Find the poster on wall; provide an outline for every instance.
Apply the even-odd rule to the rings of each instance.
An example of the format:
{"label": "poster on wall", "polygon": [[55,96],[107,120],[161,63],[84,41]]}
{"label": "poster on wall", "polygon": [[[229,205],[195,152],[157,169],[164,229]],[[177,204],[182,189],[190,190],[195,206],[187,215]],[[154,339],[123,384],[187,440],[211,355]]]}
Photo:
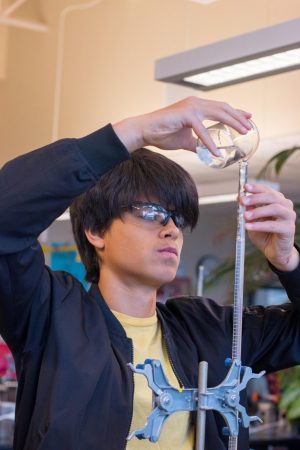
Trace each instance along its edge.
{"label": "poster on wall", "polygon": [[62,271],[66,271],[72,275],[81,282],[87,291],[90,285],[85,279],[85,269],[83,264],[80,259],[76,246],[73,244],[57,242],[53,242],[48,246],[43,246],[44,252],[50,253],[50,268],[53,270]]}

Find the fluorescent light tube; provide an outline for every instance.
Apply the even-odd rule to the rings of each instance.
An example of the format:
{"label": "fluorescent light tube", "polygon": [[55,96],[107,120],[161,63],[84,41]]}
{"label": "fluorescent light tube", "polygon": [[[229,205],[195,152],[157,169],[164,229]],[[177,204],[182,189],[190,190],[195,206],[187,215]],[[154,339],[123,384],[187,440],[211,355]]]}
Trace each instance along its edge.
{"label": "fluorescent light tube", "polygon": [[209,87],[245,78],[253,77],[254,75],[267,74],[282,69],[300,66],[300,49],[295,49],[265,57],[258,58],[254,60],[244,62],[206,72],[183,78],[184,81],[190,83],[202,86]]}
{"label": "fluorescent light tube", "polygon": [[293,20],[231,38],[201,47],[196,48],[160,59],[156,61],[155,70],[155,80],[169,82],[193,87],[197,89],[208,90],[275,74],[300,68],[300,17]]}

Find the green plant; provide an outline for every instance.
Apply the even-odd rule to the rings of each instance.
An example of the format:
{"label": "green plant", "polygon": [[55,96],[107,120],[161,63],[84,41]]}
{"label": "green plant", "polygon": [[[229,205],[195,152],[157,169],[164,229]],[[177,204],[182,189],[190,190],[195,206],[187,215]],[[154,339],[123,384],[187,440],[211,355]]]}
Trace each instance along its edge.
{"label": "green plant", "polygon": [[279,175],[284,166],[288,159],[298,151],[300,150],[300,146],[294,146],[294,147],[282,150],[267,161],[263,167],[257,175],[257,178],[267,178],[273,175],[273,173],[277,176]]}
{"label": "green plant", "polygon": [[280,409],[285,412],[287,419],[291,421],[296,420],[300,418],[300,365],[292,368],[284,370],[279,373],[279,379],[280,385],[282,392],[281,398],[279,404]]}

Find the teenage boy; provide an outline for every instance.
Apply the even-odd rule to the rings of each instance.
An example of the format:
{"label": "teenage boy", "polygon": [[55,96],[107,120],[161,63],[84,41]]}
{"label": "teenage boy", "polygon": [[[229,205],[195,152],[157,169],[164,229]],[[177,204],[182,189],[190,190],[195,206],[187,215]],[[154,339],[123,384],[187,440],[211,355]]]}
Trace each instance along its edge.
{"label": "teenage boy", "polygon": [[[220,306],[208,299],[184,298],[173,300],[164,305],[156,305],[157,288],[175,277],[183,241],[183,229],[195,227],[198,216],[197,192],[189,175],[179,166],[162,156],[140,148],[147,144],[166,149],[184,148],[195,151],[197,135],[212,152],[217,152],[201,122],[206,118],[227,123],[244,134],[249,128],[249,114],[218,102],[189,98],[164,109],[107,126],[82,139],[65,139],[17,158],[4,166],[0,174],[1,191],[0,246],[0,331],[14,355],[19,383],[14,450],[102,450],[141,449],[194,449],[194,415],[179,413],[171,416],[158,444],[135,440],[125,444],[129,431],[143,425],[151,406],[151,394],[142,376],[133,378],[127,362],[140,363],[147,357],[160,359],[172,384],[187,387],[197,387],[198,361],[209,361],[209,386],[215,386],[224,378],[226,370],[222,364],[231,351],[232,308]],[[246,186],[250,195],[244,201],[247,206],[246,220],[250,238],[265,255],[287,291],[292,303],[278,307],[244,309],[243,363],[258,371],[262,369],[272,371],[300,363],[300,328],[299,253],[294,245],[295,217],[292,203],[279,193],[260,185]],[[37,236],[72,203],[71,216],[75,238],[92,286],[87,294],[78,281],[65,272],[55,272],[46,267]],[[222,421],[219,415],[209,412],[207,419],[206,450],[226,449],[226,439],[221,435]],[[242,431],[238,449],[247,449],[247,431]]]}

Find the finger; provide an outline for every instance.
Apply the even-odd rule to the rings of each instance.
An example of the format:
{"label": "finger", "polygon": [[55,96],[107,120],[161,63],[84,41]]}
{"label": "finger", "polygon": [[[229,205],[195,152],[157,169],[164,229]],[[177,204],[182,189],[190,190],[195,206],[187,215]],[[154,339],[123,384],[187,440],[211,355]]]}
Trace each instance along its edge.
{"label": "finger", "polygon": [[[265,184],[253,184],[245,183],[245,190],[247,194],[247,200],[246,204],[255,204],[256,201],[261,202],[271,202],[276,200],[280,203],[285,203],[289,205],[293,208],[293,202],[285,197],[281,192]],[[266,194],[265,199],[262,195]],[[260,196],[256,194],[262,194]]]}
{"label": "finger", "polygon": [[252,211],[256,209],[256,207],[254,206],[247,206],[245,210],[246,211]]}
{"label": "finger", "polygon": [[238,116],[234,113],[234,109],[233,111],[229,111],[224,109],[220,109],[215,115],[215,116],[219,122],[223,123],[233,128],[241,134],[245,134],[251,129],[251,125],[248,125],[249,123],[244,117],[242,121],[242,116]]}
{"label": "finger", "polygon": [[241,196],[241,203],[245,206],[255,206],[257,207],[261,205],[266,205],[279,204],[293,211],[294,207],[293,202],[290,200],[285,198],[284,195],[279,192],[275,191],[266,191],[265,193],[253,194],[251,195]]}
{"label": "finger", "polygon": [[[274,189],[269,186],[265,184],[259,183],[246,183],[245,186],[246,191],[250,193],[257,193],[264,192],[275,191],[275,189]],[[277,190],[276,192],[278,192]]]}
{"label": "finger", "polygon": [[232,127],[242,134],[246,133],[253,127],[243,112],[232,107],[228,104],[224,102],[221,102],[205,100],[205,113],[203,110],[203,100],[201,100],[197,108],[201,120],[205,119],[216,120],[220,122],[228,125]]}
{"label": "finger", "polygon": [[238,120],[238,118],[226,113],[225,112],[221,122],[229,126],[237,131],[241,134],[246,134],[250,131],[251,127],[252,126],[246,126],[244,123],[244,122]]}
{"label": "finger", "polygon": [[251,208],[249,207],[254,208],[255,208],[255,205],[249,205],[251,206],[244,204],[244,198],[245,198],[247,194],[242,192],[241,194],[237,195],[236,200],[240,205],[246,207],[246,209]]}
{"label": "finger", "polygon": [[252,115],[251,113],[241,109],[237,109],[237,111],[238,111],[242,114],[248,119],[249,119],[253,116]]}
{"label": "finger", "polygon": [[197,138],[192,134],[186,138],[183,145],[182,144],[182,148],[189,151],[196,152],[197,146],[199,142],[199,139]]}
{"label": "finger", "polygon": [[267,218],[271,217],[275,220],[281,219],[287,221],[296,222],[296,215],[294,211],[283,206],[279,204],[271,204],[273,205],[268,205],[252,209],[245,212],[245,216],[246,220],[251,221],[255,221],[259,219]]}
{"label": "finger", "polygon": [[245,185],[245,189],[247,193],[251,194],[267,192],[271,192],[279,194],[279,196],[284,196],[279,190],[274,188],[267,184],[263,183],[246,183]]}
{"label": "finger", "polygon": [[268,220],[270,221],[254,222],[248,222],[245,224],[245,228],[250,231],[252,231],[268,233],[276,234],[284,236],[284,235],[289,236],[293,236],[294,234],[295,229],[294,224],[291,224],[291,222],[285,221],[280,221]]}
{"label": "finger", "polygon": [[228,104],[225,103],[224,108],[225,112],[244,127],[246,131],[247,132],[253,128],[253,127],[249,119],[251,116],[251,114],[241,110],[233,108],[233,107]]}
{"label": "finger", "polygon": [[220,156],[220,153],[210,135],[207,130],[204,126],[201,121],[193,120],[192,125],[193,130],[201,141],[200,143],[209,150],[212,154],[216,156]]}
{"label": "finger", "polygon": [[242,205],[247,206],[251,205],[256,206],[259,204],[265,204],[278,203],[282,204],[291,209],[295,208],[294,207],[293,202],[285,197],[282,193],[267,185],[263,184],[252,184],[246,183],[244,187],[246,195],[240,195],[239,201]]}

